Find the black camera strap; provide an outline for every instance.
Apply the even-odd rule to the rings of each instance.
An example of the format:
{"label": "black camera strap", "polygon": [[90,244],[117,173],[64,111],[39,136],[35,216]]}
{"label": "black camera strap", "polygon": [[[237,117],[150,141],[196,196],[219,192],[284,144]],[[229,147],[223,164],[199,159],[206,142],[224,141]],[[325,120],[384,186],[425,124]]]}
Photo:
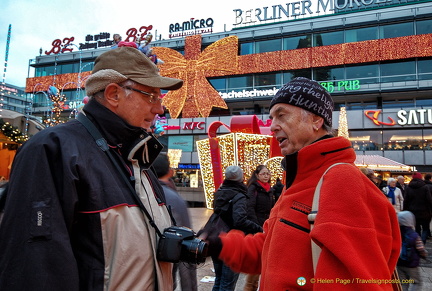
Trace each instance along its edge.
{"label": "black camera strap", "polygon": [[76,119],[84,125],[87,130],[92,136],[101,150],[105,152],[117,170],[118,171],[129,188],[132,196],[140,208],[142,210],[149,220],[150,225],[155,229],[157,234],[160,238],[164,237],[158,228],[153,219],[145,207],[143,203],[133,187],[132,188],[131,182],[135,180],[133,176],[129,179],[116,160],[110,151],[108,144],[94,124],[90,121],[86,115],[82,113],[79,113]]}

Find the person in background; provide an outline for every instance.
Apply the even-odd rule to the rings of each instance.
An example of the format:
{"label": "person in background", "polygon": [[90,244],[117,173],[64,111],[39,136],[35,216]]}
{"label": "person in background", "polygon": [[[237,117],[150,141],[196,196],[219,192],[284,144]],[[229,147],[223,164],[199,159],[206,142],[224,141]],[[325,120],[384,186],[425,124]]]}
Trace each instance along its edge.
{"label": "person in background", "polygon": [[[400,230],[394,209],[387,199],[354,164],[356,155],[349,140],[343,137],[332,137],[333,101],[329,93],[317,82],[306,78],[298,77],[282,86],[270,103],[271,130],[280,147],[284,156],[283,165],[286,173],[285,190],[273,208],[263,227],[263,231],[250,236],[235,230],[220,234],[208,228],[206,238],[209,243],[209,254],[218,257],[237,272],[261,274],[259,289],[264,291],[283,290],[345,290],[349,288],[357,290],[392,290],[391,284],[364,284],[354,281],[349,286],[337,283],[338,278],[360,278],[366,280],[377,278],[384,280],[390,280],[395,269],[401,246]],[[313,197],[319,181],[324,174],[324,179],[320,189],[319,208],[312,231],[308,217],[311,213]],[[321,250],[315,271],[312,256],[312,239]],[[312,278],[323,278],[334,281],[327,284],[310,284]],[[355,181],[355,183],[345,183],[345,181]]]}
{"label": "person in background", "polygon": [[[249,201],[248,199],[248,218],[260,225],[263,226],[264,222],[268,219],[271,210],[275,202],[275,198],[270,183],[271,173],[265,165],[259,165],[252,174],[247,183]],[[259,274],[247,274],[245,284],[244,291],[254,291],[258,289]]]}
{"label": "person in background", "polygon": [[274,192],[275,202],[278,200],[283,190],[284,186],[282,183],[280,178],[278,177],[277,176],[275,185],[272,186]]}
{"label": "person in background", "polygon": [[271,210],[275,203],[275,199],[273,194],[273,190],[270,184],[271,173],[265,165],[259,165],[252,174],[250,178],[247,183],[247,191],[249,199],[248,202],[248,218],[262,226],[269,216]]}
{"label": "person in background", "polygon": [[379,187],[378,182],[378,180],[376,176],[375,175],[373,170],[368,168],[360,168],[360,172],[361,171],[375,186]]}
{"label": "person in background", "polygon": [[387,186],[385,186],[382,190],[389,200],[395,209],[396,212],[399,212],[403,210],[403,200],[404,200],[400,189],[396,187],[396,179],[390,177],[387,181]]}
{"label": "person in background", "polygon": [[[430,174],[426,174],[424,177],[425,184],[428,186],[431,193],[432,195],[432,175]],[[431,231],[429,228],[428,238],[432,238]]]}
{"label": "person in background", "polygon": [[400,225],[402,244],[401,254],[397,263],[397,269],[401,280],[412,279],[413,283],[402,283],[403,290],[421,290],[422,284],[422,280],[420,275],[418,266],[419,266],[420,257],[426,258],[428,253],[418,233],[414,230],[416,222],[414,214],[409,211],[402,211],[398,213],[398,220]]}
{"label": "person in background", "polygon": [[[165,113],[160,99],[161,89],[170,90],[180,89],[183,80],[161,77],[159,70],[150,59],[135,48],[129,47],[119,47],[105,52],[96,58],[92,73],[86,81],[86,92],[90,99],[76,119],[40,131],[20,147],[13,163],[3,220],[0,226],[0,290],[89,290],[93,291],[128,290],[172,290],[172,263],[158,261],[155,254],[159,239],[154,226],[143,212],[143,208],[153,214],[154,223],[161,230],[173,225],[166,206],[163,191],[150,167],[163,147],[150,131],[157,114]],[[93,125],[102,136],[97,142],[86,126]]]}
{"label": "person in background", "polygon": [[[230,166],[225,169],[225,178],[222,184],[215,193],[214,198],[214,212],[219,213],[223,220],[231,229],[235,229],[247,234],[254,233],[262,231],[262,227],[248,218],[247,211],[247,188],[243,182],[244,178],[243,170],[237,166]],[[216,276],[214,285],[212,291],[234,291],[240,273],[235,272],[221,261],[217,256],[212,256],[212,258]]]}
{"label": "person in background", "polygon": [[387,186],[387,182],[383,179],[382,175],[378,175],[376,176],[377,182],[377,184],[378,188],[382,190],[383,188]]}
{"label": "person in background", "polygon": [[412,175],[412,179],[406,188],[406,192],[403,209],[409,211],[413,213],[415,217],[416,225],[415,229],[420,236],[425,245],[427,238],[430,231],[430,224],[432,216],[432,197],[429,188],[426,184],[422,179],[422,175],[418,172],[414,172]]}
{"label": "person in background", "polygon": [[[192,228],[188,211],[187,203],[172,187],[172,179],[174,172],[170,165],[169,158],[165,153],[161,153],[155,160],[153,167],[155,171],[164,192],[167,206],[171,211],[177,226],[184,226],[190,228]],[[184,262],[174,263],[173,270],[174,291],[177,287],[177,283],[176,276],[178,271],[180,279],[181,290],[188,291],[197,291],[197,282],[196,265]]]}
{"label": "person in background", "polygon": [[114,34],[113,37],[113,43],[111,47],[113,49],[117,48],[119,43],[122,41],[122,36],[121,38],[120,34]]}
{"label": "person in background", "polygon": [[400,189],[403,197],[405,198],[405,188],[406,190],[405,177],[401,175],[397,177],[397,180],[396,187]]}

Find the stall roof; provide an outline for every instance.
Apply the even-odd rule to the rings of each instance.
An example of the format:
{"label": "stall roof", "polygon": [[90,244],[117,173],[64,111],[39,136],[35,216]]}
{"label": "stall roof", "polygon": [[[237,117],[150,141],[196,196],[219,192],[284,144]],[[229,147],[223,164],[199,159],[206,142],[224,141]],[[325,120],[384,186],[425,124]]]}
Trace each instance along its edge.
{"label": "stall roof", "polygon": [[408,172],[415,171],[415,168],[392,160],[378,155],[357,155],[355,163],[357,167],[366,167],[375,171],[381,171],[402,172]]}

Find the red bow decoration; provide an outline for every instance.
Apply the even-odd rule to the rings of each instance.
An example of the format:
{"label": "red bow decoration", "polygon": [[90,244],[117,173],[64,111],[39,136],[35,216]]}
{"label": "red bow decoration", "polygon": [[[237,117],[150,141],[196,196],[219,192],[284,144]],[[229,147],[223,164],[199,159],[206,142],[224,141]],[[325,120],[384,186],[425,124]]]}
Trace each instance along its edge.
{"label": "red bow decoration", "polygon": [[183,87],[178,90],[168,92],[163,100],[163,104],[169,111],[172,118],[178,118],[181,112],[183,118],[208,117],[213,107],[228,108],[225,102],[218,93],[206,79],[207,76],[213,76],[218,73],[231,74],[238,72],[238,38],[235,36],[230,36],[217,41],[206,48],[201,52],[193,49],[201,47],[201,35],[191,36],[186,38],[185,49],[185,56],[169,48],[161,47],[156,47],[152,49],[164,63],[160,65],[161,73],[165,76],[181,79],[184,81]]}

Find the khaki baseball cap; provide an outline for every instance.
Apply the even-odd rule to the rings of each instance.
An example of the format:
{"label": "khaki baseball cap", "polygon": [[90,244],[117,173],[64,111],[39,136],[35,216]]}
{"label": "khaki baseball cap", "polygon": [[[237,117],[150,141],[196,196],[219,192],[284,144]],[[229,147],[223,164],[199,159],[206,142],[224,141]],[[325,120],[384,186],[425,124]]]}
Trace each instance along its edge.
{"label": "khaki baseball cap", "polygon": [[87,80],[85,86],[87,95],[92,96],[96,93],[105,89],[106,86],[111,83],[119,83],[129,79],[146,86],[168,90],[175,90],[181,88],[183,84],[183,80],[161,76],[158,68],[149,58],[136,48],[123,46],[107,51],[96,58],[94,68],[91,75]]}

